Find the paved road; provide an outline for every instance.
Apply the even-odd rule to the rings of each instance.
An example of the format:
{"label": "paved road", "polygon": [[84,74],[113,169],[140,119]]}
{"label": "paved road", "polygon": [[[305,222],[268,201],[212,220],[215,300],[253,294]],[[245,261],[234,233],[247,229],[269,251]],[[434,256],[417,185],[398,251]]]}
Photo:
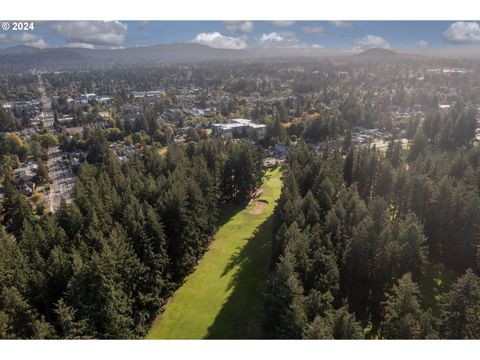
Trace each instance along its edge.
{"label": "paved road", "polygon": [[50,190],[47,197],[48,206],[50,211],[54,213],[58,210],[62,199],[68,203],[71,201],[71,196],[74,183],[74,177],[70,167],[62,160],[63,152],[57,147],[48,148],[48,157],[47,164],[51,180]]}
{"label": "paved road", "polygon": [[43,104],[43,110],[40,114],[39,117],[42,122],[44,127],[52,131],[54,123],[54,119],[51,99],[47,96],[45,86],[40,74],[38,74],[39,85],[41,92],[41,100]]}
{"label": "paved road", "polygon": [[[74,181],[74,177],[70,167],[63,161],[62,156],[65,154],[57,147],[52,147],[47,150],[48,157],[47,164],[51,181],[50,189],[46,199],[47,208],[53,213],[57,211],[60,205],[62,199],[67,203],[71,201],[71,197]],[[51,131],[54,131],[54,119],[51,99],[47,96],[45,86],[40,74],[38,74],[39,85],[41,92],[41,100],[43,104],[43,110],[40,114],[39,117],[42,121],[45,128]]]}

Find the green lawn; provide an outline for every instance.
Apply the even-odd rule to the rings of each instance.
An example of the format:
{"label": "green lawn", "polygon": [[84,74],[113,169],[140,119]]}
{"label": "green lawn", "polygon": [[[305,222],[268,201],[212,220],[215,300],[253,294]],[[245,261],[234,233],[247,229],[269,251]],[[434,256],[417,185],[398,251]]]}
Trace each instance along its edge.
{"label": "green lawn", "polygon": [[262,290],[267,273],[271,254],[272,220],[271,216],[276,202],[280,195],[281,186],[280,171],[276,169],[267,173],[263,186],[264,192],[257,200],[267,200],[268,204],[263,213],[255,215],[250,214],[252,204],[242,209],[233,209],[225,214],[225,220],[219,229],[210,248],[205,254],[194,272],[188,276],[184,283],[173,295],[164,312],[159,316],[147,335],[147,339],[192,339],[215,338],[261,338]]}

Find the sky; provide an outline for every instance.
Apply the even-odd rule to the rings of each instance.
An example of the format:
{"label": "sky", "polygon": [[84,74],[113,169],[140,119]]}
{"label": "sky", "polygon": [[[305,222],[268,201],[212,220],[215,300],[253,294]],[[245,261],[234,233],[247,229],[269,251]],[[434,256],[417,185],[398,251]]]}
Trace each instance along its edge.
{"label": "sky", "polygon": [[315,48],[348,49],[355,50],[371,48],[403,49],[410,48],[444,48],[469,45],[480,45],[480,22],[476,21],[55,21],[34,22],[35,30],[16,31],[12,30],[13,23],[8,21],[10,29],[4,30],[4,21],[0,30],[0,48],[23,45],[41,48],[54,47],[115,48],[124,48],[159,44],[195,42],[218,48],[238,49],[255,48]]}

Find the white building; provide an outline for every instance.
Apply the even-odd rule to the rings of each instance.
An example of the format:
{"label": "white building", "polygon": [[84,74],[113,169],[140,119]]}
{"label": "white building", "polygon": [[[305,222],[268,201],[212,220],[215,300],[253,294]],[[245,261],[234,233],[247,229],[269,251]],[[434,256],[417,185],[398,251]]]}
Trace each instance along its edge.
{"label": "white building", "polygon": [[81,96],[83,100],[88,101],[86,102],[91,101],[92,101],[96,100],[96,96],[97,97],[95,93],[86,93],[88,94],[84,94]]}
{"label": "white building", "polygon": [[212,125],[212,129],[213,133],[221,135],[226,139],[236,138],[247,137],[254,134],[260,139],[264,137],[266,133],[267,127],[266,125],[253,123],[252,120],[246,119],[236,118],[238,119],[232,119],[227,123],[220,123]]}

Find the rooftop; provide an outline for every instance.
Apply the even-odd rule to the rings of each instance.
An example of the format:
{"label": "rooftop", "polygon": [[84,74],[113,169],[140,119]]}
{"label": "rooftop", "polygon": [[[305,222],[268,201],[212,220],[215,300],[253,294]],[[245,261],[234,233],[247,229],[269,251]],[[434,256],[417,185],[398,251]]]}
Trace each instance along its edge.
{"label": "rooftop", "polygon": [[263,128],[267,125],[254,123],[249,119],[240,118],[236,118],[234,119],[230,119],[228,123],[219,123],[213,124],[213,126],[218,127],[220,127],[224,129],[231,129],[241,127],[248,126],[252,128]]}

